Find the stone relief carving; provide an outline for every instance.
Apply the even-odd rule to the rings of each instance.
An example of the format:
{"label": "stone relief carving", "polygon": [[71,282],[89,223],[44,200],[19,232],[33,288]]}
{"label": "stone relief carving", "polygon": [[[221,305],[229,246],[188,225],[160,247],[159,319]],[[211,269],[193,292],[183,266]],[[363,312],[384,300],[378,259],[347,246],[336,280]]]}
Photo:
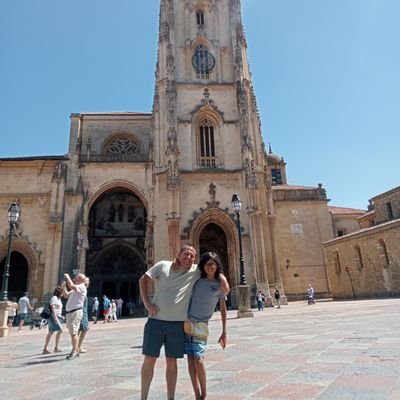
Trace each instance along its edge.
{"label": "stone relief carving", "polygon": [[167,47],[166,67],[166,69],[168,76],[172,76],[173,73],[175,69],[175,65],[174,58],[172,50],[172,46],[170,43]]}
{"label": "stone relief carving", "polygon": [[169,124],[175,124],[176,118],[176,111],[177,95],[176,90],[171,81],[169,81],[166,89],[167,105],[167,120]]}
{"label": "stone relief carving", "polygon": [[245,161],[246,181],[246,187],[248,187],[254,189],[258,188],[258,180],[257,176],[255,172],[255,164],[254,160],[249,161],[248,157]]}
{"label": "stone relief carving", "polygon": [[203,94],[203,99],[201,99],[200,104],[197,105],[191,112],[192,118],[201,108],[205,107],[209,107],[215,111],[217,113],[223,118],[224,113],[219,110],[215,103],[210,97],[210,92],[208,88],[205,88]]}
{"label": "stone relief carving", "polygon": [[59,183],[62,181],[66,182],[65,181],[67,176],[67,165],[60,162],[61,163],[56,164],[53,171],[52,182],[56,182]]}
{"label": "stone relief carving", "polygon": [[210,183],[209,187],[210,201],[208,201],[206,202],[207,206],[207,209],[212,208],[218,208],[220,203],[219,201],[216,201],[216,185],[212,183]]}
{"label": "stone relief carving", "polygon": [[178,162],[176,159],[173,163],[170,159],[168,162],[167,183],[167,188],[170,189],[174,189],[178,188],[180,183],[179,178],[179,173]]}
{"label": "stone relief carving", "polygon": [[167,135],[167,152],[176,152],[178,149],[177,139],[177,135],[176,131],[174,127],[170,127],[170,128]]}

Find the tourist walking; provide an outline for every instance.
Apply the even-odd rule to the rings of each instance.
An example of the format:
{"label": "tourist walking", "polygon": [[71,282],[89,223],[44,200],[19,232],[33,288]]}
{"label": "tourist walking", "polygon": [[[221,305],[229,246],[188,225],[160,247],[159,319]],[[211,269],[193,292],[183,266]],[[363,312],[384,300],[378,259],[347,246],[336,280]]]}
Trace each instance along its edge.
{"label": "tourist walking", "polygon": [[99,302],[97,297],[95,297],[93,298],[92,313],[92,318],[94,322],[94,324],[96,324],[98,319],[99,306]]}
{"label": "tourist walking", "polygon": [[72,349],[70,353],[67,357],[68,360],[72,360],[79,356],[78,345],[78,334],[81,320],[83,316],[83,310],[82,310],[87,293],[86,284],[85,286],[86,276],[80,272],[75,278],[74,281],[70,278],[69,274],[64,274],[65,279],[70,291],[64,290],[64,295],[67,299],[66,310],[66,322],[71,338]]}
{"label": "tourist walking", "polygon": [[28,312],[33,310],[33,308],[30,303],[28,296],[28,292],[25,292],[23,296],[19,299],[18,303],[19,313],[19,327],[18,331],[23,331],[26,317],[27,317],[28,313]]}
{"label": "tourist walking", "polygon": [[[87,332],[90,328],[89,329],[88,308],[88,298],[86,295],[83,305],[82,312],[83,310],[82,318],[80,322],[80,324],[78,334],[78,350],[79,354],[82,353],[86,353],[86,351],[82,346],[82,344]],[[87,289],[88,288],[90,283],[90,281],[88,277],[86,277],[85,281],[85,285]]]}
{"label": "tourist walking", "polygon": [[315,297],[314,299],[315,294],[314,290],[311,284],[309,284],[307,290],[307,297],[308,305],[316,304],[315,303]]}
{"label": "tourist walking", "polygon": [[274,295],[276,304],[278,309],[280,308],[280,292],[277,286],[275,286],[275,290]]}
{"label": "tourist walking", "polygon": [[261,291],[262,290],[259,290],[256,296],[257,301],[258,311],[263,311],[264,309],[264,305],[265,297]]}
{"label": "tourist walking", "polygon": [[10,308],[8,312],[8,323],[9,333],[7,334],[11,335],[12,329],[13,324],[18,312],[19,307],[17,301],[16,303],[16,298],[13,298],[11,304]]}
{"label": "tourist walking", "polygon": [[48,334],[46,335],[45,342],[42,354],[48,354],[52,352],[48,348],[52,335],[56,332],[55,344],[54,351],[56,353],[62,351],[59,346],[60,339],[63,332],[61,321],[62,317],[62,313],[63,305],[61,299],[61,297],[64,291],[64,286],[57,286],[54,291],[52,296],[50,300],[50,309],[51,313],[48,322]]}

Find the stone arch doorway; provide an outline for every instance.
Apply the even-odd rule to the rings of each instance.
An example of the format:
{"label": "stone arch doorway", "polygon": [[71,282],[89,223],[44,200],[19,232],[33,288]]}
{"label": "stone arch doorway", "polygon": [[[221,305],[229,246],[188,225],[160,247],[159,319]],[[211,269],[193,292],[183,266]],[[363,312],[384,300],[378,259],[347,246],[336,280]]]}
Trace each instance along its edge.
{"label": "stone arch doorway", "polygon": [[121,297],[124,301],[124,314],[127,314],[126,305],[131,299],[138,307],[141,303],[139,292],[138,280],[146,269],[145,238],[146,234],[147,212],[142,200],[133,192],[125,188],[116,187],[106,191],[100,195],[92,205],[89,211],[89,227],[88,232],[89,248],[86,254],[86,273],[91,280],[91,285],[88,291],[89,296],[97,296],[100,300],[104,293],[111,299]]}
{"label": "stone arch doorway", "polygon": [[[28,262],[23,254],[19,252],[13,251],[10,257],[10,275],[8,281],[8,297],[10,301],[14,297],[18,300],[28,288],[28,277],[29,267]],[[3,278],[6,260],[6,256],[0,263],[0,276],[1,288],[3,283]]]}
{"label": "stone arch doorway", "polygon": [[[208,223],[201,231],[199,237],[199,242],[198,246],[199,250],[199,257],[206,252],[212,252],[216,253],[219,257],[221,261],[223,268],[223,272],[229,281],[230,270],[229,272],[229,259],[228,250],[227,237],[223,229],[218,225],[214,223]],[[231,298],[228,294],[227,303],[228,308],[231,308]]]}
{"label": "stone arch doorway", "polygon": [[217,254],[220,258],[226,274],[228,267],[227,240],[225,233],[222,228],[218,225],[214,223],[208,223],[202,230],[199,237],[199,255],[200,255],[206,252],[213,252]]}

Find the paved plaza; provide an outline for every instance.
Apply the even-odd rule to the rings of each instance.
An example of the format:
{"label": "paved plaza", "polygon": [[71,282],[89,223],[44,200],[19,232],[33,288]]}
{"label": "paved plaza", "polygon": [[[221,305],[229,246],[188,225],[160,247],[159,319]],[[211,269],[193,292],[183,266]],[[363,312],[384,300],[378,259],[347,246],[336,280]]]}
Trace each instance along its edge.
{"label": "paved plaza", "polygon": [[[302,400],[400,400],[400,299],[332,302],[321,301],[309,307],[305,302],[295,302],[281,308],[254,312],[254,319],[236,319],[236,311],[229,311],[228,330],[228,347],[223,351],[216,342],[220,332],[220,317],[217,312],[210,323],[211,333],[206,358],[208,376],[209,400],[241,399]],[[142,332],[145,318],[121,320],[117,323],[91,325],[85,342],[86,353],[71,361],[65,359],[70,347],[69,336],[65,331],[60,342],[65,353],[41,355],[46,332],[37,328],[18,333],[14,329],[10,337],[0,339],[0,358],[1,374],[0,399],[22,400],[107,399],[140,399],[140,379]],[[150,393],[150,400],[166,399],[164,372],[165,362],[162,356],[156,365],[156,370]],[[180,360],[176,400],[193,399],[191,385],[186,369],[186,360]]]}

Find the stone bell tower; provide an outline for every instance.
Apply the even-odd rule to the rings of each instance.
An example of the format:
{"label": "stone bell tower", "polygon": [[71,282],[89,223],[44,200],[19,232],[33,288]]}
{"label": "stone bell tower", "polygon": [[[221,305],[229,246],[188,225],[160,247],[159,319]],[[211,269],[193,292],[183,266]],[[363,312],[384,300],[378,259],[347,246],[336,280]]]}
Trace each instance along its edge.
{"label": "stone bell tower", "polygon": [[196,222],[202,218],[211,222],[217,221],[225,234],[231,268],[230,275],[231,287],[238,283],[235,269],[238,264],[237,233],[234,228],[234,215],[230,207],[232,193],[239,193],[243,204],[241,219],[247,281],[253,287],[262,285],[268,291],[268,281],[275,283],[280,279],[275,264],[269,226],[266,169],[266,155],[261,132],[260,121],[247,58],[247,45],[241,18],[241,0],[160,0],[158,59],[156,68],[153,113],[154,122],[153,139],[154,180],[155,242],[169,242],[169,256],[173,257],[183,240],[190,241],[201,250],[201,234],[196,232]]}

